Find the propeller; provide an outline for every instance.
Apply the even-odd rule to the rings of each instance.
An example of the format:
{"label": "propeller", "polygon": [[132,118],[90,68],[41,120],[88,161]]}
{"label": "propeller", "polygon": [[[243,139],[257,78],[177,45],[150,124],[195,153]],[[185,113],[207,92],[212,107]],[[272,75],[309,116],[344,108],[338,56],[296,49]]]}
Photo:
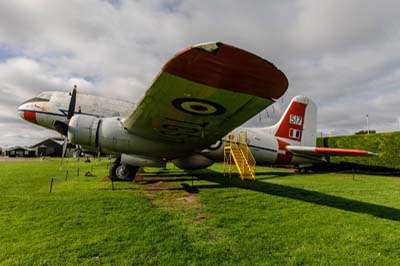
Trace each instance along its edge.
{"label": "propeller", "polygon": [[77,87],[75,84],[72,92],[71,99],[69,105],[67,117],[68,121],[71,119],[75,112],[76,98],[77,91]]}
{"label": "propeller", "polygon": [[79,163],[80,160],[80,157],[82,150],[81,146],[79,145],[75,145],[76,149],[76,159]]}
{"label": "propeller", "polygon": [[[68,132],[68,125],[70,120],[73,116],[75,113],[76,98],[77,92],[77,87],[75,84],[72,92],[70,101],[68,109],[67,120],[68,118],[68,123],[65,128],[64,131],[66,133]],[[67,134],[63,134],[64,135],[63,138],[64,142],[63,145],[62,156],[60,164],[60,168],[62,168],[64,158],[66,153],[68,140]]]}

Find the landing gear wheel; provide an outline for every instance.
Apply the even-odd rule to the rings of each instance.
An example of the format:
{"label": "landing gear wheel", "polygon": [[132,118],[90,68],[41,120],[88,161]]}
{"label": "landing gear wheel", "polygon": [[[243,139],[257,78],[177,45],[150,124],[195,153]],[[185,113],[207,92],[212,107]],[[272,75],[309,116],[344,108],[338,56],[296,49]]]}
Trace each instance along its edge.
{"label": "landing gear wheel", "polygon": [[298,172],[301,174],[307,174],[307,169],[305,168],[299,168]]}
{"label": "landing gear wheel", "polygon": [[133,180],[138,170],[138,167],[134,166],[126,165],[125,164],[113,163],[110,169],[109,173],[109,177],[114,181],[129,181]]}

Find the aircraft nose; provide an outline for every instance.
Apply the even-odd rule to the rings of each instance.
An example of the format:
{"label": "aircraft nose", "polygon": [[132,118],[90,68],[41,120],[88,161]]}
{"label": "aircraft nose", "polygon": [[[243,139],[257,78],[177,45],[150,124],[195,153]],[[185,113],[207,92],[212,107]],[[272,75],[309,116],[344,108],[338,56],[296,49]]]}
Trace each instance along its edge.
{"label": "aircraft nose", "polygon": [[19,106],[17,111],[19,116],[23,119],[25,119],[24,116],[23,105],[21,105]]}
{"label": "aircraft nose", "polygon": [[30,108],[26,102],[18,107],[18,113],[21,118],[30,122],[35,123],[36,123],[36,112]]}

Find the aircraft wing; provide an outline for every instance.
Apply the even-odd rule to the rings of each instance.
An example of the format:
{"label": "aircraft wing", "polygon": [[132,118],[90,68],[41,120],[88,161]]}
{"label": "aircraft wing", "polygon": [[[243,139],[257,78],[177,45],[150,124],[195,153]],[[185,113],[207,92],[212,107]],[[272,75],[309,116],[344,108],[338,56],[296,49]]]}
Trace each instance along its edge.
{"label": "aircraft wing", "polygon": [[274,100],[282,96],[288,87],[288,81],[285,75],[271,63],[255,55],[241,49],[222,43],[207,43],[190,47],[178,53],[165,64],[151,86],[129,116],[122,120],[124,128],[133,134],[168,144],[183,144],[190,149],[203,149],[214,143],[231,131],[274,102]]}
{"label": "aircraft wing", "polygon": [[320,158],[325,155],[336,156],[360,156],[371,155],[375,156],[378,154],[363,150],[352,149],[332,148],[320,147],[298,146],[286,146],[286,149],[293,153],[293,154],[305,157],[314,158],[318,157]]}

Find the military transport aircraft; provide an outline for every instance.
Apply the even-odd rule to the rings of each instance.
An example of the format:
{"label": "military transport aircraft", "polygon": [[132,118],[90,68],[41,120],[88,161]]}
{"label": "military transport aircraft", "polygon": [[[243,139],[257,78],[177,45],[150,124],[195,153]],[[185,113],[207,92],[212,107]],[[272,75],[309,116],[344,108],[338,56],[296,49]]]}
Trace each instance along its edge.
{"label": "military transport aircraft", "polygon": [[[247,142],[258,164],[304,164],[314,162],[320,162],[324,154],[339,155],[369,155],[367,151],[344,149],[316,148],[316,105],[306,96],[298,96],[293,99],[280,121],[274,126],[262,128],[245,128],[235,129],[282,96],[288,87],[288,81],[285,75],[271,63],[253,54],[233,46],[218,42],[195,45],[179,52],[166,63],[141,100],[136,104],[124,101],[80,93],[74,88],[72,93],[54,91],[44,92],[22,104],[18,110],[21,117],[28,121],[47,128],[55,130],[68,137],[71,142],[92,150],[116,153],[117,159],[110,169],[110,177],[115,180],[132,179],[140,166],[164,167],[167,161],[171,161],[180,168],[185,169],[203,168],[223,159],[222,138],[233,130],[233,135],[240,130],[247,131]],[[65,137],[64,152],[67,143]]]}

